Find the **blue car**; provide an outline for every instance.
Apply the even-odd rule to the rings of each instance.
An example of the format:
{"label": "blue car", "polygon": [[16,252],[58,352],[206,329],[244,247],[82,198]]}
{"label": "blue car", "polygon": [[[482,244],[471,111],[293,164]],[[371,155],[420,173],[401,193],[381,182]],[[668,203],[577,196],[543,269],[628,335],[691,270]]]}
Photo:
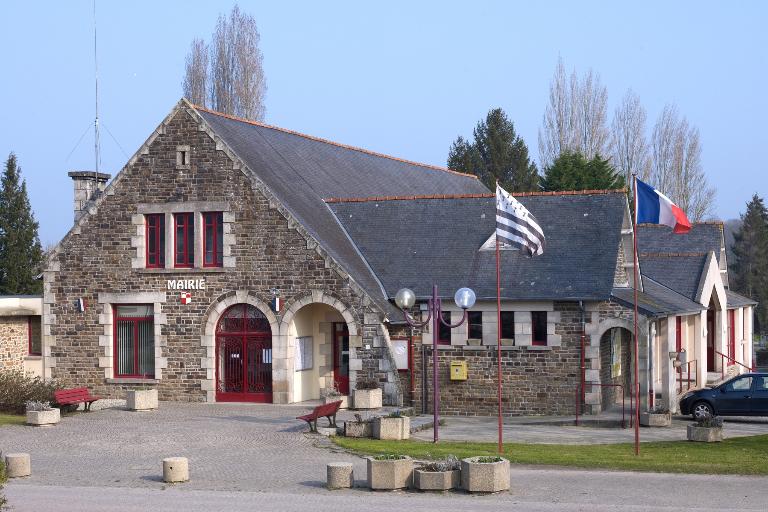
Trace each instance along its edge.
{"label": "blue car", "polygon": [[707,416],[768,416],[768,373],[747,373],[735,377],[715,387],[696,390],[686,393],[680,401],[680,410],[683,415],[691,415],[695,420]]}

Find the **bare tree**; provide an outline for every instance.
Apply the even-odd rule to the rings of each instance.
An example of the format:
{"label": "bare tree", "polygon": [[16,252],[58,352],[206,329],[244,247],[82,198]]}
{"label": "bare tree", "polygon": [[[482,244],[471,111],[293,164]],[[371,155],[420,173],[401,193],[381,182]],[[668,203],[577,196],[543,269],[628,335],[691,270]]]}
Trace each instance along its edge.
{"label": "bare tree", "polygon": [[680,117],[676,105],[666,105],[654,126],[652,138],[653,163],[651,177],[651,182],[674,202],[684,210],[692,221],[700,221],[713,214],[715,191],[709,185],[701,163],[701,153],[702,149],[699,130],[689,124],[685,117]]}
{"label": "bare tree", "polygon": [[627,184],[631,184],[632,173],[637,173],[638,177],[644,181],[648,181],[650,177],[651,165],[649,147],[646,137],[646,125],[647,115],[645,110],[640,103],[639,97],[630,88],[623,98],[621,103],[615,111],[611,126],[611,140],[610,144],[613,166],[624,175]]}
{"label": "bare tree", "polygon": [[208,105],[215,110],[253,120],[263,120],[265,115],[266,80],[263,70],[263,57],[259,47],[260,36],[254,17],[242,12],[236,4],[228,16],[220,15],[210,45],[198,39],[194,40],[187,58],[186,74],[183,84],[185,96],[197,104]]}
{"label": "bare tree", "polygon": [[539,131],[539,148],[542,167],[548,167],[563,152],[579,152],[589,160],[598,155],[606,155],[609,136],[606,121],[607,90],[600,82],[600,77],[591,70],[580,80],[574,71],[567,77],[562,58],[560,58],[550,85],[549,103],[545,110],[542,127]]}
{"label": "bare tree", "polygon": [[184,82],[182,83],[184,96],[193,103],[202,106],[206,106],[208,97],[208,81],[209,51],[208,46],[205,41],[199,38],[195,38],[192,42],[186,60]]}

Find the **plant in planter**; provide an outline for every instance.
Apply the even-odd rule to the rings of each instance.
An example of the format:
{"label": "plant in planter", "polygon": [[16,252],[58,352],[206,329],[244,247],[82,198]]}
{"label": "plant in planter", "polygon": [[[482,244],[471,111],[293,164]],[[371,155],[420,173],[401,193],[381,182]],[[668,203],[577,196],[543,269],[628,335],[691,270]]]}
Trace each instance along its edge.
{"label": "plant in planter", "polygon": [[510,465],[508,460],[497,456],[487,456],[483,457],[474,457],[461,460],[461,476],[462,488],[469,492],[482,492],[487,493],[508,490],[510,486]]}
{"label": "plant in planter", "polygon": [[49,402],[29,401],[26,404],[26,420],[27,424],[37,426],[45,426],[57,424],[60,420],[60,409],[51,407]]}
{"label": "plant in planter", "polygon": [[331,387],[322,389],[321,392],[321,396],[323,404],[327,404],[332,403],[338,401],[342,401],[340,408],[344,409],[348,408],[348,396],[341,393],[338,389],[335,383]]}
{"label": "plant in planter", "polygon": [[346,437],[367,438],[372,437],[372,431],[373,425],[372,418],[370,418],[366,412],[364,416],[358,413],[354,415],[356,421],[345,421],[344,426],[344,433]]}
{"label": "plant in planter", "polygon": [[397,455],[387,454],[374,456],[367,459],[367,468],[368,486],[373,490],[391,490],[407,488],[411,486],[413,471],[413,461],[410,457],[403,455]]}
{"label": "plant in planter", "polygon": [[410,417],[403,415],[399,409],[385,416],[373,418],[373,435],[376,439],[389,440],[401,440],[410,438]]}
{"label": "plant in planter", "polygon": [[147,384],[142,384],[135,389],[128,390],[126,395],[127,407],[129,410],[138,411],[144,411],[156,409],[158,408],[158,394],[156,388],[152,388]]}
{"label": "plant in planter", "polygon": [[414,471],[414,486],[419,490],[442,491],[450,490],[459,486],[460,482],[460,473],[461,463],[454,455],[449,455],[446,459],[438,461],[434,461],[423,463]]}
{"label": "plant in planter", "polygon": [[379,382],[374,378],[365,378],[367,379],[358,380],[354,394],[354,407],[357,409],[376,409],[382,407],[382,391],[379,386]]}
{"label": "plant in planter", "polygon": [[687,426],[687,439],[690,441],[705,442],[719,442],[723,440],[723,419],[719,417],[704,416],[698,420],[693,424]]}
{"label": "plant in planter", "polygon": [[671,425],[671,414],[670,409],[658,406],[647,412],[640,412],[640,424],[644,426],[655,427],[666,427]]}

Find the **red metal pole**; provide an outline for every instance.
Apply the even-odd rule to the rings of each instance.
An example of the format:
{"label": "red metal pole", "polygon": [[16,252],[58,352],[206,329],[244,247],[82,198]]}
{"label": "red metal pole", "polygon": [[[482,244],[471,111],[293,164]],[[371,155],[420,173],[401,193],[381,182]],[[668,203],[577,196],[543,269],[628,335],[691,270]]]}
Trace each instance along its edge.
{"label": "red metal pole", "polygon": [[437,286],[436,283],[433,287],[432,305],[433,325],[433,424],[433,442],[438,442],[439,436],[439,404],[438,359],[438,350],[439,334],[440,318],[441,314],[438,296]]}
{"label": "red metal pole", "polygon": [[503,452],[503,432],[502,409],[502,375],[501,352],[501,328],[500,315],[501,311],[500,292],[500,253],[498,237],[496,236],[496,263],[497,285],[497,376],[498,414],[498,450],[501,455]]}
{"label": "red metal pole", "polygon": [[639,455],[639,420],[640,398],[639,371],[639,361],[638,354],[639,350],[638,331],[638,292],[639,278],[638,274],[637,237],[637,211],[638,207],[637,200],[637,179],[635,175],[633,180],[634,190],[634,205],[635,213],[633,217],[633,250],[634,282],[634,359],[635,395],[636,399],[635,416],[635,448],[634,446],[635,455]]}

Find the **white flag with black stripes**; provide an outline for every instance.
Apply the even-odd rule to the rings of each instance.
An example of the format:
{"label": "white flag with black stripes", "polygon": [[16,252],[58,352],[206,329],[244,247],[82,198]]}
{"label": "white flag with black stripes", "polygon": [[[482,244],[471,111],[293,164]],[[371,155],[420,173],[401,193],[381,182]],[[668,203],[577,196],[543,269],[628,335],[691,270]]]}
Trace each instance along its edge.
{"label": "white flag with black stripes", "polygon": [[545,236],[537,220],[519,201],[497,184],[496,191],[496,228],[495,237],[499,244],[499,249],[512,248],[519,248],[527,252],[529,256],[542,255],[545,247]]}

